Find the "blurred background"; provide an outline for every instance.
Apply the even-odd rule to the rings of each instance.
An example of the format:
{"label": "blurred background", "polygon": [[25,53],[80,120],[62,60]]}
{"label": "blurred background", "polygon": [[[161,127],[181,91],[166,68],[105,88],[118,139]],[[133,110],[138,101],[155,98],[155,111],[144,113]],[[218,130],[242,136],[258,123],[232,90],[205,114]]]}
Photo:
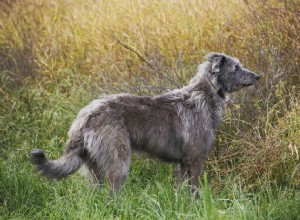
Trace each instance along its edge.
{"label": "blurred background", "polygon": [[[140,95],[155,95],[185,85],[195,73],[205,54],[211,51],[222,52],[238,58],[245,67],[262,75],[258,84],[232,96],[235,104],[227,104],[222,123],[218,131],[214,150],[207,164],[207,172],[209,183],[217,193],[222,190],[229,180],[239,182],[243,192],[254,191],[262,187],[283,187],[291,190],[300,189],[300,95],[300,2],[296,0],[203,0],[199,1],[193,0],[150,0],[103,1],[97,0],[1,0],[0,5],[0,183],[2,214],[12,213],[24,203],[13,199],[18,197],[12,183],[20,181],[26,175],[36,176],[29,163],[27,153],[30,149],[38,147],[46,150],[47,154],[53,158],[58,157],[63,151],[69,126],[79,110],[93,99],[104,94],[124,92]],[[151,176],[159,169],[151,159],[144,162],[134,157],[136,166],[141,166]],[[171,178],[172,165],[167,165],[162,171],[162,180],[166,175]],[[139,175],[145,175],[132,168]],[[24,179],[24,185],[30,180]]]}

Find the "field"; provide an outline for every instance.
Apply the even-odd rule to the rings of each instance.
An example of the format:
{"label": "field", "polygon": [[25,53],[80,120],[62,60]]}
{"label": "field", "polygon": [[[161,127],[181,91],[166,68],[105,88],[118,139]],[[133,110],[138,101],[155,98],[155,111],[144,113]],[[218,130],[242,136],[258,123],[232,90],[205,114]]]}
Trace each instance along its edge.
{"label": "field", "polygon": [[[300,219],[300,4],[299,0],[220,0],[210,1],[138,0],[112,1],[89,0],[5,0],[0,2],[0,219]],[[101,190],[88,182],[79,172],[62,181],[52,181],[39,177],[30,163],[28,152],[34,148],[42,148],[50,158],[57,158],[62,154],[70,125],[79,110],[93,99],[103,94],[124,92],[142,95],[153,95],[185,85],[195,73],[205,54],[210,51],[220,51],[239,58],[245,67],[261,74],[261,80],[257,85],[232,96],[233,104],[227,104],[216,138],[214,149],[206,165],[206,174],[201,178],[200,199],[192,198],[187,191],[188,183],[176,186],[172,178],[173,165],[142,156],[134,155],[128,180],[120,196],[106,201],[109,189],[107,183]]]}

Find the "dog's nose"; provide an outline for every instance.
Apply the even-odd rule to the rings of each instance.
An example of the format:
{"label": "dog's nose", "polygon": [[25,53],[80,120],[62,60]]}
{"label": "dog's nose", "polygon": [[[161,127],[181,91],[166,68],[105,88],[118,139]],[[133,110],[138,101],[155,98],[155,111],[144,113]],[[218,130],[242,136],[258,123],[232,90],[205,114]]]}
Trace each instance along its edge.
{"label": "dog's nose", "polygon": [[257,74],[255,77],[256,80],[259,80],[260,78],[259,74],[258,76]]}

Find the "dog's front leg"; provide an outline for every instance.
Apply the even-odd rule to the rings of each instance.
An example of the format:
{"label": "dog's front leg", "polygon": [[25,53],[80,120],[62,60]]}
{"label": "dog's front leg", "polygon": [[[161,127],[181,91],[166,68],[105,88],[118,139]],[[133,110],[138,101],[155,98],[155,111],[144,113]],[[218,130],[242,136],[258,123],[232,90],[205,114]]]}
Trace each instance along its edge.
{"label": "dog's front leg", "polygon": [[189,170],[189,166],[186,160],[183,160],[181,163],[177,164],[177,165],[174,171],[174,178],[177,185],[178,183],[178,185],[188,178],[189,178],[189,173],[188,175]]}
{"label": "dog's front leg", "polygon": [[190,176],[189,175],[191,185],[196,188],[200,187],[199,186],[199,182],[198,178],[203,175],[204,167],[204,162],[201,158],[200,160],[194,161],[189,165],[189,170],[188,172]]}
{"label": "dog's front leg", "polygon": [[191,158],[188,162],[188,166],[189,168],[187,173],[188,173],[189,182],[191,186],[191,192],[197,197],[199,197],[199,177],[203,175],[204,169],[204,163],[206,158],[203,156],[199,156],[201,157]]}

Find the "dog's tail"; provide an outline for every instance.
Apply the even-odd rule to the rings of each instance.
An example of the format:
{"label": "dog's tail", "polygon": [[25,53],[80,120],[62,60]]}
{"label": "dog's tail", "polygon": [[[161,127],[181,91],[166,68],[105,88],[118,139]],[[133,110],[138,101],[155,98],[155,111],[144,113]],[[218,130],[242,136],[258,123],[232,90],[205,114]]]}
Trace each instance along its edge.
{"label": "dog's tail", "polygon": [[31,155],[32,163],[34,164],[41,175],[53,179],[60,179],[66,177],[71,174],[75,172],[83,163],[83,155],[82,149],[78,148],[74,148],[76,149],[67,149],[63,156],[56,160],[51,160],[47,159],[43,151],[39,149],[35,149],[31,151]]}

